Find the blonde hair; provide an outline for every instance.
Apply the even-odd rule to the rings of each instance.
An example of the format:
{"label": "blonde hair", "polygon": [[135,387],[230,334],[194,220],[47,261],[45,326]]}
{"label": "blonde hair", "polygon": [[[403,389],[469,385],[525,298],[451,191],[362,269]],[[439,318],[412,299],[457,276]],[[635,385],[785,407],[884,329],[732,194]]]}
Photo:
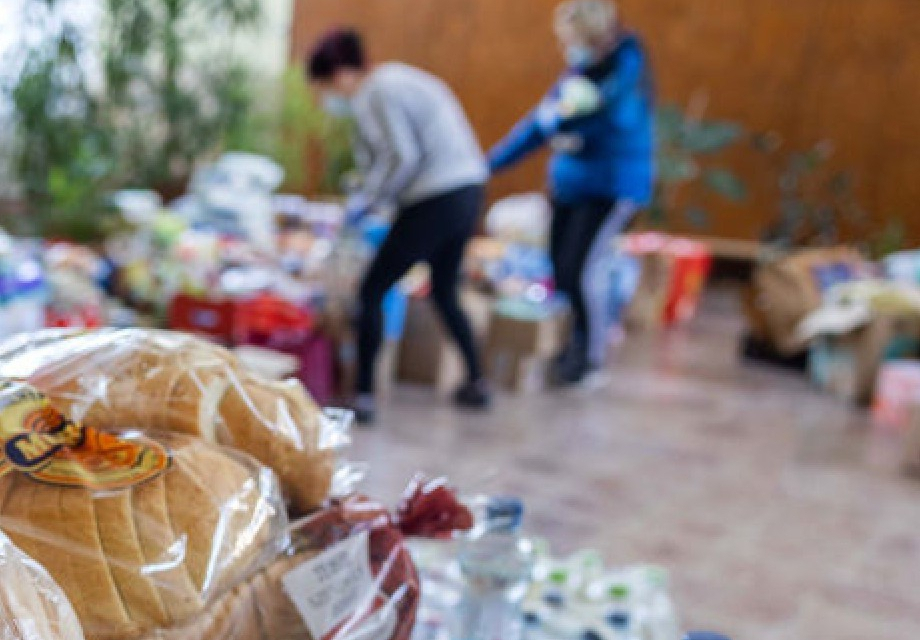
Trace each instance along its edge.
{"label": "blonde hair", "polygon": [[616,4],[610,0],[568,0],[557,8],[555,14],[555,29],[558,35],[569,34],[574,34],[583,39],[585,43],[594,46],[607,44],[612,40],[616,31],[618,17]]}

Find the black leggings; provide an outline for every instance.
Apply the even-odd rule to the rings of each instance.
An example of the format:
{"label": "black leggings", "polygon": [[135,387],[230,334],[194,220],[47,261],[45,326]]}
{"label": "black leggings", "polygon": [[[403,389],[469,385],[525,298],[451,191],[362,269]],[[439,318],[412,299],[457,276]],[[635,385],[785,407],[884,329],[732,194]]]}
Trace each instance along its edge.
{"label": "black leggings", "polygon": [[362,394],[373,394],[375,362],[382,336],[382,301],[386,293],[411,267],[420,262],[427,262],[431,268],[432,299],[445,325],[457,343],[464,358],[470,382],[482,377],[481,365],[470,324],[460,306],[458,292],[460,269],[466,244],[472,235],[484,200],[483,185],[472,185],[425,200],[401,210],[388,236],[365,276],[360,289],[360,312],[358,326],[358,372],[357,391]]}
{"label": "black leggings", "polygon": [[606,289],[594,270],[602,267],[602,260],[612,252],[612,239],[624,230],[634,215],[635,207],[628,201],[616,201],[605,199],[596,199],[574,204],[553,203],[553,216],[550,234],[550,251],[557,287],[569,300],[572,312],[571,334],[565,348],[565,354],[586,366],[600,366],[604,360],[608,314],[606,310]]}

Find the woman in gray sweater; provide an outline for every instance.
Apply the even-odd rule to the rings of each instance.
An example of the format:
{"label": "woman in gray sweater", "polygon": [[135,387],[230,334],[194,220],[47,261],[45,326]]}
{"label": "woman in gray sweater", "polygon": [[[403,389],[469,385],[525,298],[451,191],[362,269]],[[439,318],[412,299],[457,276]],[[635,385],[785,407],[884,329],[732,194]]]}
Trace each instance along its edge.
{"label": "woman in gray sweater", "polygon": [[354,407],[359,420],[366,423],[374,420],[373,371],[382,331],[382,301],[386,292],[416,263],[427,262],[431,268],[433,302],[464,357],[468,379],[455,395],[456,403],[470,408],[486,408],[490,401],[471,327],[458,302],[459,272],[465,247],[474,230],[483,202],[488,171],[484,155],[459,102],[445,83],[420,69],[396,62],[369,67],[359,35],[350,29],[331,32],[318,42],[308,62],[310,80],[322,95],[326,110],[340,117],[353,117],[357,125],[355,152],[363,179],[360,191],[349,199],[346,218],[353,224],[374,209],[394,205],[399,212],[393,227],[361,283],[358,329],[358,394]]}

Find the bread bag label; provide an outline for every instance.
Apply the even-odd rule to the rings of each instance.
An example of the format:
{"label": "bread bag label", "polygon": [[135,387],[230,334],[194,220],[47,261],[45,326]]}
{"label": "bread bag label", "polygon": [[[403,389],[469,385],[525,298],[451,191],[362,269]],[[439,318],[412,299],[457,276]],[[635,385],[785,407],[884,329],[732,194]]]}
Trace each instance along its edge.
{"label": "bread bag label", "polygon": [[369,543],[369,534],[365,531],[333,546],[319,555],[303,563],[283,577],[284,590],[296,607],[313,638],[324,638],[333,630],[347,621],[362,619],[376,607],[377,591],[370,566]]}
{"label": "bread bag label", "polygon": [[44,395],[29,385],[13,381],[2,381],[0,385],[0,477],[16,469],[38,481],[63,486],[83,487],[93,490],[111,490],[129,487],[156,477],[168,467],[170,457],[164,447],[147,438],[133,438],[129,440],[93,429],[72,421],[56,410]]}

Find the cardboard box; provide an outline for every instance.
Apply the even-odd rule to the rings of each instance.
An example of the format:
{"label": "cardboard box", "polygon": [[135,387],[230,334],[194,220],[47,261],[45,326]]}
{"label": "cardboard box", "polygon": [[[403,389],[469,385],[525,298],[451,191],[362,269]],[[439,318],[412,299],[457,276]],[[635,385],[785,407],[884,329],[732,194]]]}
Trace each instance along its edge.
{"label": "cardboard box", "polygon": [[866,270],[865,262],[856,250],[848,247],[803,250],[783,258],[767,262],[758,267],[754,273],[752,289],[745,310],[756,336],[768,340],[781,355],[790,356],[808,351],[808,347],[797,334],[797,329],[801,321],[821,306],[823,299],[823,292],[829,283],[826,274],[835,275],[841,279],[857,277]]}
{"label": "cardboard box", "polygon": [[[409,301],[405,319],[404,334],[399,346],[396,367],[396,377],[401,382],[420,384],[433,387],[439,394],[449,394],[462,384],[465,376],[464,364],[458,349],[444,328],[434,306],[427,299],[413,298]],[[486,334],[491,310],[491,300],[481,293],[465,288],[461,293],[461,304],[471,323],[475,337],[479,340]]]}
{"label": "cardboard box", "polygon": [[538,392],[545,388],[548,362],[559,352],[567,315],[561,311],[555,311],[543,318],[525,318],[509,316],[496,309],[492,314],[486,346],[487,369],[493,382],[510,391],[521,393]]}
{"label": "cardboard box", "polygon": [[665,312],[670,294],[670,286],[674,266],[673,259],[665,253],[655,252],[641,255],[641,275],[638,286],[626,314],[626,324],[628,328],[640,330],[654,329],[663,326],[665,319]]}
{"label": "cardboard box", "polygon": [[[357,349],[354,325],[348,305],[338,301],[338,303],[328,305],[320,319],[320,327],[324,334],[331,338],[335,346],[335,367],[336,399],[343,404],[349,402],[354,398],[357,374]],[[385,337],[379,349],[375,377],[375,389],[378,397],[384,399],[390,396],[395,385],[397,356],[399,351],[399,340]]]}
{"label": "cardboard box", "polygon": [[883,362],[916,355],[920,346],[920,318],[911,316],[879,315],[868,323],[849,333],[837,336],[831,335],[821,336],[813,342],[809,356],[809,366],[812,379],[822,388],[836,396],[851,402],[864,405],[872,401],[879,369]]}
{"label": "cardboard box", "polygon": [[664,326],[672,326],[689,320],[694,316],[712,265],[712,255],[708,245],[697,241],[655,233],[626,235],[621,244],[623,250],[641,261],[642,274],[634,297],[625,317],[627,326],[634,329],[649,329]]}

